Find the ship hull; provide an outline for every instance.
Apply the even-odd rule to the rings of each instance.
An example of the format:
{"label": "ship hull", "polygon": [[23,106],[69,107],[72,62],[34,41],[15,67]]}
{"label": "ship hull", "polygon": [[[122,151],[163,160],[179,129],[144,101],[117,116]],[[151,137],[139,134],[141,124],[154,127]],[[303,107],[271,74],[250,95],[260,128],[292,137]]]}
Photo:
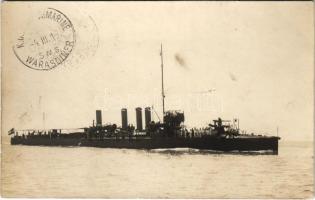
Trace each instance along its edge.
{"label": "ship hull", "polygon": [[278,137],[245,138],[160,138],[154,139],[148,138],[124,139],[106,138],[101,140],[97,139],[92,140],[79,138],[53,138],[55,139],[37,137],[39,138],[30,138],[14,137],[10,139],[12,145],[18,145],[51,146],[82,146],[89,147],[112,148],[142,149],[151,149],[174,148],[190,148],[207,150],[228,151],[254,151],[269,150],[277,154],[278,152]]}

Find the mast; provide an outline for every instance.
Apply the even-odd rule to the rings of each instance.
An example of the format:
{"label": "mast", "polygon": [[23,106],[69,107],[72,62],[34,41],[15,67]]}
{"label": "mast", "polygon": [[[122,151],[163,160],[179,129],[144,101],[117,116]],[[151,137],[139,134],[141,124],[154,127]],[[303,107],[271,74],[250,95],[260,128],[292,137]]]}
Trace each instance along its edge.
{"label": "mast", "polygon": [[45,131],[45,121],[46,115],[45,117],[45,112],[43,112],[43,128]]}
{"label": "mast", "polygon": [[164,68],[163,63],[163,58],[162,43],[161,46],[161,50],[160,54],[161,58],[161,70],[162,86],[162,98],[163,114],[163,119],[164,121],[165,109],[165,105],[164,101],[165,97],[164,88],[164,81],[163,66]]}

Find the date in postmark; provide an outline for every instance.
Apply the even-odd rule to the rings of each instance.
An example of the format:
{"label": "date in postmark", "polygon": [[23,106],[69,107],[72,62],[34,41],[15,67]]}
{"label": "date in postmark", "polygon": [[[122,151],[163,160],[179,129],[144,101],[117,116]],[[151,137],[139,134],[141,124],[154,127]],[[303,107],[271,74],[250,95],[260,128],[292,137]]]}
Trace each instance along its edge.
{"label": "date in postmark", "polygon": [[39,70],[49,70],[54,68],[58,66],[66,60],[71,53],[75,45],[75,30],[71,22],[65,14],[60,11],[53,8],[46,8],[38,17],[28,24],[27,29],[24,33],[20,34],[15,43],[13,47],[14,53],[18,59],[26,66],[32,69]]}

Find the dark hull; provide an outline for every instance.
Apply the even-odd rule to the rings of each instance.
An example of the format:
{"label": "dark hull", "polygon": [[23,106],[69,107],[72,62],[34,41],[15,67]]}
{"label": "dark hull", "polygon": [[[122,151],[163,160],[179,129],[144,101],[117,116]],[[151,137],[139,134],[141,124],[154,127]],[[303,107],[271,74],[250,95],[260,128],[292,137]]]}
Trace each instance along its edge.
{"label": "dark hull", "polygon": [[45,146],[80,146],[91,147],[112,148],[147,149],[175,148],[187,148],[204,149],[222,151],[251,151],[270,150],[277,154],[278,152],[278,137],[272,137],[238,138],[217,138],[213,137],[209,138],[162,138],[152,139],[148,138],[126,139],[122,139],[108,138],[101,140],[91,140],[79,138],[58,138],[52,139],[43,137],[29,138],[15,137],[11,139],[11,144],[14,145],[20,144],[24,145]]}

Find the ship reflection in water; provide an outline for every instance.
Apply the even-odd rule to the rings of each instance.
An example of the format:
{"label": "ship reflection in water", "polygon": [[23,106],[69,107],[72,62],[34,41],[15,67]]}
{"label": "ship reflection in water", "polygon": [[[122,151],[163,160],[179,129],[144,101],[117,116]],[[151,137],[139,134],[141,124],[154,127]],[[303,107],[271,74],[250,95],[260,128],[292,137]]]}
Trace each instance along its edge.
{"label": "ship reflection in water", "polygon": [[177,148],[173,149],[152,149],[147,151],[150,153],[155,153],[169,155],[179,155],[177,156],[186,155],[198,155],[196,154],[203,155],[221,155],[219,154],[226,155],[245,155],[243,156],[250,155],[274,155],[274,152],[271,150],[250,151],[226,151],[206,150],[194,149],[186,148]]}

